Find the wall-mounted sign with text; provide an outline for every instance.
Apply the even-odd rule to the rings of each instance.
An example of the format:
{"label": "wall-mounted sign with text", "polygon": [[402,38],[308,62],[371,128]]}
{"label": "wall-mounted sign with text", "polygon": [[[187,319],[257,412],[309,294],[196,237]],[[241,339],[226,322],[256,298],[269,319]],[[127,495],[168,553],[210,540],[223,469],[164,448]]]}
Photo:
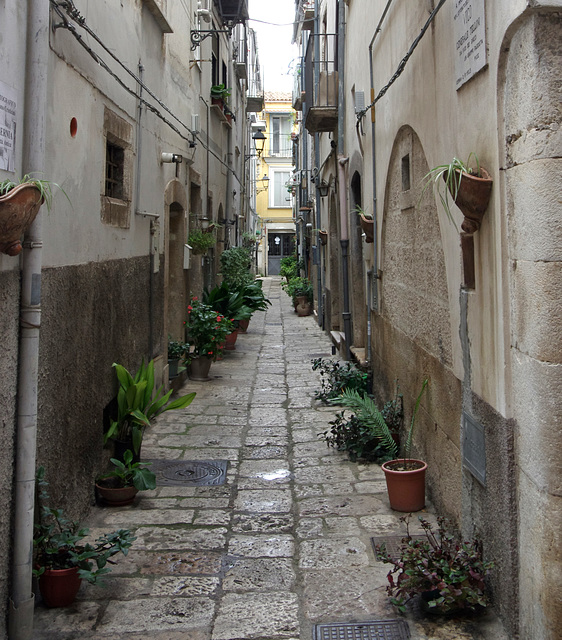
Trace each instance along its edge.
{"label": "wall-mounted sign with text", "polygon": [[16,91],[11,87],[0,81],[0,169],[13,172],[15,171],[15,152],[16,130]]}
{"label": "wall-mounted sign with text", "polygon": [[485,0],[455,0],[454,5],[455,63],[455,85],[457,90],[487,64],[487,55],[485,31]]}

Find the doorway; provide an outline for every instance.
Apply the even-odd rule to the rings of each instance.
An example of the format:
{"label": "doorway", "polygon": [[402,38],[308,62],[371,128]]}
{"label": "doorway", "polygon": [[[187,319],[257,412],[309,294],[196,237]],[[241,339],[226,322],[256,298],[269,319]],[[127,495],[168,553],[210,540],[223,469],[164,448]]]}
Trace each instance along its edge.
{"label": "doorway", "polygon": [[294,234],[268,230],[268,256],[267,275],[280,275],[281,259],[292,255],[294,251]]}

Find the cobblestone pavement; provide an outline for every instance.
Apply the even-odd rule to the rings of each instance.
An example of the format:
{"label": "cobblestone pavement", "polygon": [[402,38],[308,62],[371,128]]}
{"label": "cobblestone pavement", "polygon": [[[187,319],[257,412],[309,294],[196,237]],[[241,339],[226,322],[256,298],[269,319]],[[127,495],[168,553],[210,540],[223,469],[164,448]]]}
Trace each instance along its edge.
{"label": "cobblestone pavement", "polygon": [[[36,608],[34,639],[39,640],[119,638],[134,640],[311,640],[314,624],[353,622],[399,617],[386,600],[385,588],[388,566],[376,561],[371,542],[372,536],[403,534],[398,514],[389,509],[383,474],[378,465],[351,463],[346,455],[329,448],[317,435],[326,429],[336,410],[314,401],[314,391],[320,387],[319,377],[311,368],[312,357],[331,357],[331,343],[312,318],[297,318],[278,278],[267,278],[263,285],[273,304],[266,313],[255,314],[247,334],[239,335],[235,351],[225,353],[223,360],[212,365],[210,382],[187,382],[183,390],[198,392],[195,401],[186,410],[164,413],[145,435],[142,459],[229,461],[225,484],[214,486],[159,486],[155,491],[143,493],[131,507],[94,509],[87,524],[95,535],[122,527],[134,529],[137,538],[127,558],[120,556],[104,587],[83,584],[76,604],[66,609]],[[449,640],[477,638],[507,640],[493,614],[468,621],[441,618],[425,619],[415,611],[407,616],[411,637]]]}

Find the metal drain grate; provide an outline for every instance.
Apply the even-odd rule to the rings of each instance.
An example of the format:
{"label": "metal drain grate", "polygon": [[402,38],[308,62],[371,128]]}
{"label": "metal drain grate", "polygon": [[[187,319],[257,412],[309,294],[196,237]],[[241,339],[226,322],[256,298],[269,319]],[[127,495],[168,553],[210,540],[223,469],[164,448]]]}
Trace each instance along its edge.
{"label": "metal drain grate", "polygon": [[[403,540],[406,536],[394,535],[396,536],[390,536],[372,537],[371,541],[375,555],[376,561],[381,561],[381,558],[377,552],[377,547],[384,543],[388,554],[393,559],[399,559],[401,549],[404,545]],[[424,540],[425,536],[411,536],[414,539]]]}
{"label": "metal drain grate", "polygon": [[407,623],[403,620],[377,620],[359,623],[342,623],[324,624],[314,625],[313,640],[407,640],[410,636],[410,632]]}
{"label": "metal drain grate", "polygon": [[154,472],[156,476],[156,484],[159,486],[187,486],[220,485],[224,484],[226,480],[226,474],[228,461],[224,460],[212,461],[192,461],[150,460],[151,463],[150,470]]}

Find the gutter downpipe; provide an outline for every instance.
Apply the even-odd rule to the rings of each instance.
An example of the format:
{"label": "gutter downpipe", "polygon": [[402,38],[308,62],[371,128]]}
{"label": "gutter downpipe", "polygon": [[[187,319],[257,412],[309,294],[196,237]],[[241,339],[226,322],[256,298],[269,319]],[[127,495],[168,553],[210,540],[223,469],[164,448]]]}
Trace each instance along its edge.
{"label": "gutter downpipe", "polygon": [[345,359],[350,361],[351,357],[350,345],[352,338],[349,287],[349,260],[348,256],[349,246],[348,219],[349,215],[348,210],[346,168],[349,158],[344,157],[344,127],[345,119],[344,108],[345,104],[344,95],[345,88],[344,75],[345,53],[344,49],[345,41],[345,3],[340,1],[338,8],[338,180],[340,208],[340,241],[342,252],[343,306],[343,319],[346,350]]}
{"label": "gutter downpipe", "polygon": [[[319,68],[320,46],[319,38],[320,30],[319,0],[315,0],[314,45],[314,59],[315,63],[314,70],[314,86],[319,88]],[[318,241],[318,232],[316,232],[317,262],[316,268],[317,278],[318,300],[318,323],[323,329],[324,325],[323,296],[322,269],[320,251],[320,245]],[[315,197],[316,229],[321,229],[321,199],[319,189],[320,174],[318,173],[316,182]],[[316,132],[314,136],[315,160],[315,167],[320,168],[320,135]]]}
{"label": "gutter downpipe", "polygon": [[[15,502],[14,511],[12,596],[10,602],[8,631],[10,640],[31,640],[33,628],[34,598],[32,591],[32,567],[37,427],[38,371],[39,365],[39,340],[41,316],[42,222],[42,212],[39,211],[25,238],[22,263],[20,311],[20,340],[18,372],[15,478],[14,486]],[[23,173],[44,170],[45,162],[46,103],[47,98],[49,47],[49,4],[41,0],[28,0],[23,141]]]}

